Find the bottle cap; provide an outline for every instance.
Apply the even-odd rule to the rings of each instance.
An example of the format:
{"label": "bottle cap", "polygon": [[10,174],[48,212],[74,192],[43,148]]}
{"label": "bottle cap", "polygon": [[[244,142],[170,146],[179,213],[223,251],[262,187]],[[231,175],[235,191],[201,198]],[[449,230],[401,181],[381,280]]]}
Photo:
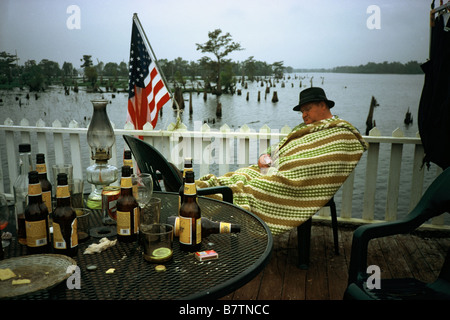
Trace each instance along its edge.
{"label": "bottle cap", "polygon": [[155,271],[158,272],[162,272],[166,271],[166,267],[163,265],[158,265],[155,267]]}

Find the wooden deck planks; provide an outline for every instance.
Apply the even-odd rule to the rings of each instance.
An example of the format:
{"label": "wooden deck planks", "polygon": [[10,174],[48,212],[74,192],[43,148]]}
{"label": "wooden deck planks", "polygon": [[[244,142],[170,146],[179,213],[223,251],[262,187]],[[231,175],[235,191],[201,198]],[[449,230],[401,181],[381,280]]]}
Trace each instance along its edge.
{"label": "wooden deck planks", "polygon": [[[339,226],[339,242],[340,254],[335,256],[331,225],[322,222],[313,224],[312,230],[310,266],[308,270],[302,270],[297,267],[298,260],[297,245],[297,233],[295,229],[274,239],[274,248],[271,259],[267,267],[250,282],[222,299],[231,300],[341,300],[347,285],[353,228]],[[412,235],[396,235],[369,241],[369,251],[368,264],[375,264],[380,267],[383,278],[400,277],[415,277],[423,281],[432,281],[437,277],[450,246],[450,235],[436,237]]]}

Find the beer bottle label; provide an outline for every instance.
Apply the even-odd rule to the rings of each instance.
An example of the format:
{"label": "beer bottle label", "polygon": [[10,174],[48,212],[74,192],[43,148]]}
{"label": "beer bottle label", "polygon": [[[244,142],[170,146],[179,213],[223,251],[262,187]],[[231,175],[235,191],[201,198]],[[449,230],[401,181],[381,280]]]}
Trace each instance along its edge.
{"label": "beer bottle label", "polygon": [[131,177],[122,177],[121,180],[121,188],[132,188],[132,181]]}
{"label": "beer bottle label", "polygon": [[58,185],[56,191],[56,197],[59,198],[66,198],[70,197],[70,194],[68,185]]}
{"label": "beer bottle label", "polygon": [[72,223],[71,234],[71,248],[78,246],[78,223],[76,218],[75,218]]}
{"label": "beer bottle label", "polygon": [[185,178],[186,172],[191,171],[193,171],[193,168],[184,168],[183,173],[183,178]]}
{"label": "beer bottle label", "polygon": [[201,242],[201,218],[197,219],[196,220],[196,234],[193,234],[192,226],[192,222],[193,218],[183,217],[180,216],[179,219],[180,226],[179,235],[179,240],[181,243],[189,245],[202,243]]}
{"label": "beer bottle label", "polygon": [[27,242],[27,246],[32,247],[38,247],[42,246],[47,245],[47,233],[46,220],[40,220],[38,221],[25,221],[26,234]]}
{"label": "beer bottle label", "polygon": [[43,164],[36,164],[36,171],[41,174],[43,173],[47,173],[46,165],[45,163]]}
{"label": "beer bottle label", "polygon": [[[62,234],[61,229],[59,224],[55,222],[53,222],[53,228],[54,248],[57,249],[67,249],[67,244]],[[77,219],[74,219],[71,225],[71,227],[70,248],[75,248],[78,244],[77,223]]]}
{"label": "beer bottle label", "polygon": [[201,242],[202,238],[201,236],[202,226],[201,222],[201,218],[200,218],[196,220],[196,244],[202,243]]}
{"label": "beer bottle label", "polygon": [[220,223],[219,232],[222,233],[230,233],[231,231],[231,223],[221,222]]}
{"label": "beer bottle label", "polygon": [[180,229],[180,221],[179,217],[176,217],[174,223],[174,235],[175,237],[179,237]]}
{"label": "beer bottle label", "polygon": [[37,183],[33,184],[29,184],[28,187],[28,194],[29,196],[33,196],[37,195],[42,194],[42,191],[40,183]]}
{"label": "beer bottle label", "polygon": [[133,163],[132,159],[124,159],[123,164],[125,166],[130,166],[128,167],[133,168]]}
{"label": "beer bottle label", "polygon": [[140,213],[140,209],[139,207],[135,207],[133,210],[134,228],[134,234],[137,234],[139,229]]}
{"label": "beer bottle label", "polygon": [[132,193],[134,198],[137,199],[138,199],[138,187],[139,187],[138,183],[136,183],[132,185]]}
{"label": "beer bottle label", "polygon": [[185,183],[184,186],[184,194],[187,195],[196,195],[196,187],[195,183]]}
{"label": "beer bottle label", "polygon": [[53,238],[54,248],[57,249],[66,249],[67,247],[66,242],[63,237],[60,226],[59,224],[53,221]]}
{"label": "beer bottle label", "polygon": [[180,224],[179,239],[180,243],[190,245],[192,245],[192,218],[184,217],[180,217]]}
{"label": "beer bottle label", "polygon": [[[132,212],[126,211],[121,211],[117,210],[117,232],[119,235],[126,236],[132,235],[137,233],[139,224],[138,225],[139,217],[139,208],[135,207]],[[134,223],[134,227],[132,231],[131,226],[131,219],[133,219]]]}

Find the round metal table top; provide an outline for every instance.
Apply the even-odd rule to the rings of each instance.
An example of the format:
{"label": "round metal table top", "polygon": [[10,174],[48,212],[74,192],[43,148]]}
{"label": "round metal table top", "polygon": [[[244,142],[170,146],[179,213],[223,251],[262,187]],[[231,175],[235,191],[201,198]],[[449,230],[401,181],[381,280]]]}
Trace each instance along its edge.
{"label": "round metal table top", "polygon": [[[192,253],[184,252],[179,249],[178,237],[173,240],[173,258],[165,263],[166,271],[156,272],[154,264],[144,260],[139,243],[124,243],[120,242],[102,252],[89,255],[83,253],[89,244],[100,241],[92,236],[88,241],[80,243],[77,256],[73,257],[79,267],[80,277],[80,289],[69,289],[66,283],[62,283],[50,290],[44,290],[18,299],[56,299],[79,300],[114,299],[139,300],[160,299],[164,300],[185,299],[216,299],[234,291],[254,278],[268,263],[273,245],[272,235],[266,224],[253,214],[229,203],[199,196],[199,203],[203,216],[215,221],[222,221],[239,224],[242,232],[234,234],[214,234],[202,239],[202,250],[215,250],[218,254],[218,259],[199,262]],[[155,192],[153,196],[161,198],[161,222],[166,222],[167,216],[178,215],[178,194],[172,193]],[[5,258],[26,254],[26,248],[14,241],[5,250]],[[97,210],[91,215],[90,227],[102,226],[101,211]],[[105,273],[110,268],[114,268],[114,273]]]}

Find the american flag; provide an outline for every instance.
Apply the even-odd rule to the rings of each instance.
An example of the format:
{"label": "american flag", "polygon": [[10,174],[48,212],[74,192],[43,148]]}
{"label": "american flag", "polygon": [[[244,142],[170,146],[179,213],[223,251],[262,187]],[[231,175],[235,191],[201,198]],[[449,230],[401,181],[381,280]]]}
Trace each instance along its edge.
{"label": "american flag", "polygon": [[151,57],[147,49],[143,38],[136,24],[136,21],[133,19],[132,33],[130,50],[129,73],[129,93],[127,121],[133,122],[135,130],[141,130],[146,123],[150,122],[154,129],[158,120],[158,112],[170,99],[169,93],[159,73],[154,60]]}

